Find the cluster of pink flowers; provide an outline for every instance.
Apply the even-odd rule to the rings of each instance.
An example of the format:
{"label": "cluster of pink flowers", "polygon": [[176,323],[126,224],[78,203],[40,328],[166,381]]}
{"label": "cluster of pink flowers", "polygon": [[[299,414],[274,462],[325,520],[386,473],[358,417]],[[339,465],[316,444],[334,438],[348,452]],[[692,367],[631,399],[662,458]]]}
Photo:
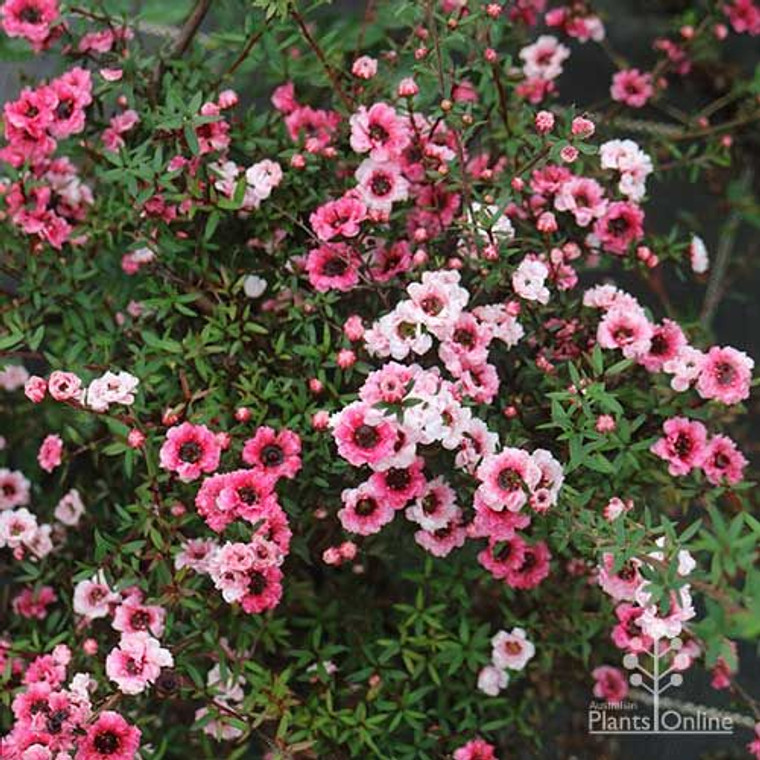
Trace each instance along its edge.
{"label": "cluster of pink flowers", "polygon": [[227,198],[234,198],[239,179],[244,173],[245,181],[245,189],[241,205],[241,211],[248,211],[256,209],[260,206],[261,202],[269,198],[272,192],[281,182],[283,178],[282,169],[278,163],[268,159],[264,159],[245,169],[233,161],[228,160],[220,164],[212,164],[210,168],[220,177],[214,182],[214,187]]}
{"label": "cluster of pink flowers", "polygon": [[20,179],[2,187],[2,191],[10,220],[23,231],[58,249],[70,238],[73,226],[84,218],[87,206],[93,203],[91,190],[79,180],[75,167],[67,158],[52,159],[59,140],[82,132],[85,125],[85,110],[92,102],[92,78],[87,70],[76,66],[49,83],[33,89],[25,88],[17,100],[4,104],[4,136],[8,144],[0,150],[0,159],[17,169],[25,167]]}
{"label": "cluster of pink flowers", "polygon": [[286,514],[279,502],[275,488],[280,478],[293,479],[301,467],[301,444],[299,436],[290,430],[277,431],[267,426],[259,427],[254,435],[244,443],[241,457],[247,468],[217,474],[222,451],[229,444],[227,435],[213,433],[205,426],[186,422],[169,429],[160,453],[161,467],[177,474],[181,481],[189,482],[207,474],[195,497],[196,509],[212,530],[221,533],[232,521],[243,520],[254,526],[254,533],[248,543],[226,543],[220,546],[213,542],[195,541],[186,545],[176,559],[178,569],[187,566],[200,573],[208,574],[227,602],[239,602],[246,612],[257,613],[277,606],[282,594],[282,564],[289,551],[291,534]]}
{"label": "cluster of pink flowers", "polygon": [[555,80],[559,77],[563,70],[563,63],[570,57],[570,50],[555,37],[550,35],[542,35],[533,43],[520,50],[519,57],[523,60],[522,71],[526,79],[517,86],[517,94],[533,103],[539,103],[548,95],[556,90]]}
{"label": "cluster of pink flowers", "polygon": [[749,397],[754,361],[743,352],[733,348],[713,346],[706,353],[690,346],[681,328],[674,321],[666,319],[660,324],[652,324],[643,308],[634,297],[612,285],[600,285],[586,291],[583,300],[585,306],[603,310],[603,316],[598,326],[596,337],[598,344],[605,349],[620,349],[625,357],[634,360],[651,372],[664,372],[672,375],[671,386],[676,391],[683,392],[694,386],[699,396],[706,400],[715,400],[728,405],[739,403]]}
{"label": "cluster of pink flowers", "polygon": [[55,401],[67,403],[76,407],[87,408],[100,413],[107,412],[112,404],[130,406],[134,403],[139,379],[125,371],[114,372],[108,371],[85,386],[79,376],[72,372],[56,370],[47,379],[37,376],[30,376],[25,384],[25,395],[35,404],[41,403],[48,394]]}
{"label": "cluster of pink flowers", "polygon": [[741,34],[746,33],[752,36],[756,36],[760,35],[760,4],[755,0],[731,0],[722,4],[722,8],[732,27],[735,32]]}
{"label": "cluster of pink flowers", "polygon": [[[479,555],[479,561],[497,578],[515,588],[530,588],[541,582],[549,572],[550,554],[544,542],[529,543],[515,532],[528,527],[532,519],[522,509],[527,506],[540,515],[556,504],[563,479],[562,467],[547,450],[529,452],[507,446],[497,453],[497,437],[464,401],[490,403],[498,387],[497,369],[487,363],[489,342],[496,337],[510,346],[518,341],[523,329],[504,306],[490,305],[466,312],[469,293],[459,285],[458,272],[425,272],[421,282],[408,286],[409,297],[363,334],[369,353],[403,360],[411,353],[424,354],[432,347],[433,335],[440,341],[439,356],[456,381],[445,379],[438,368],[424,369],[416,364],[405,365],[392,361],[368,375],[357,400],[332,417],[330,423],[339,454],[355,467],[368,466],[372,473],[362,485],[344,490],[339,518],[345,530],[364,536],[377,533],[403,509],[407,518],[419,526],[414,539],[430,553],[443,557],[468,539],[489,539],[488,547]],[[422,454],[435,445],[452,454],[453,467],[478,484],[473,503],[474,519],[465,520],[465,512],[446,476],[426,477],[425,470],[430,465]]]}
{"label": "cluster of pink flowers", "polygon": [[[31,500],[31,484],[22,472],[0,468],[0,549],[6,547],[12,551],[14,557],[19,560],[28,557],[40,559],[48,555],[54,548],[54,538],[57,545],[65,537],[65,527],[76,527],[85,509],[78,491],[72,489],[60,499],[54,510],[55,524],[39,523],[36,515],[27,508]],[[60,452],[55,441],[57,453],[46,450],[41,451],[40,459],[45,468],[52,469],[60,460]]]}
{"label": "cluster of pink flowers", "polygon": [[75,673],[66,685],[67,671],[73,653],[66,645],[57,645],[50,654],[40,655],[27,665],[21,660],[14,661],[22,676],[23,688],[15,695],[11,707],[14,721],[11,731],[0,739],[0,754],[9,760],[116,760],[134,760],[139,747],[140,731],[116,712],[107,710],[95,714],[90,695],[97,687],[96,681],[88,674],[81,672]]}
{"label": "cluster of pink flowers", "polygon": [[111,589],[103,574],[99,574],[89,580],[80,581],[75,587],[73,599],[73,610],[83,618],[84,625],[100,618],[111,618],[112,627],[121,634],[119,643],[106,657],[106,673],[123,694],[140,694],[156,681],[162,669],[173,665],[173,658],[170,652],[160,645],[159,639],[164,633],[166,611],[162,607],[145,603],[142,591],[134,586],[119,593]]}
{"label": "cluster of pink flowers", "polygon": [[[612,637],[617,646],[628,651],[644,651],[648,642],[661,639],[673,639],[681,635],[685,623],[696,615],[692,602],[689,583],[685,583],[676,590],[671,591],[669,599],[659,603],[654,603],[646,580],[640,570],[643,560],[633,557],[619,564],[611,553],[604,553],[598,571],[598,581],[601,588],[617,603],[628,603],[617,611],[618,625],[613,631]],[[677,553],[678,573],[684,579],[697,565],[689,551],[681,549]],[[648,554],[652,559],[661,563],[664,559],[664,539],[658,539],[658,549]]]}
{"label": "cluster of pink flowers", "polygon": [[535,645],[528,639],[524,629],[515,626],[510,633],[501,629],[492,639],[492,653],[491,664],[482,668],[478,676],[478,688],[489,696],[495,697],[509,684],[509,675],[506,670],[519,671],[524,669],[528,662],[535,654]]}
{"label": "cluster of pink flowers", "polygon": [[601,42],[605,39],[606,34],[604,24],[598,16],[590,12],[587,6],[572,4],[553,8],[547,11],[544,19],[548,28],[555,28],[560,30],[565,34],[583,43],[588,41]]}
{"label": "cluster of pink flowers", "polygon": [[668,472],[674,476],[684,476],[696,469],[701,469],[712,485],[735,484],[743,480],[743,473],[748,461],[738,449],[734,441],[724,435],[716,435],[708,438],[707,429],[703,423],[683,417],[674,417],[666,421],[663,426],[664,436],[651,446],[651,451],[662,459],[668,462]]}

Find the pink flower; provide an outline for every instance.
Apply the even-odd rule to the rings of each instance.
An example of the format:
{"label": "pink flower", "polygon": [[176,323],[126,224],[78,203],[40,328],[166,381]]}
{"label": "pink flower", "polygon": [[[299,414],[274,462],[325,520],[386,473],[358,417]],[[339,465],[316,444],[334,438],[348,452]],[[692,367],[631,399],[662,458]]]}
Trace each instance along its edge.
{"label": "pink flower", "polygon": [[213,530],[220,532],[229,524],[239,517],[254,523],[269,517],[278,505],[274,491],[274,478],[262,468],[251,470],[239,470],[210,477],[205,479],[195,498],[195,504],[199,513]]}
{"label": "pink flower", "polygon": [[643,608],[624,602],[616,607],[615,614],[619,622],[613,628],[611,637],[615,645],[619,648],[635,654],[647,651],[652,645],[652,639],[644,634],[639,625],[638,620],[644,612]]}
{"label": "pink flower", "polygon": [[146,632],[157,638],[163,636],[166,613],[163,607],[155,605],[144,605],[137,601],[127,600],[117,607],[114,614],[113,625],[114,629],[123,633],[131,633]]}
{"label": "pink flower", "polygon": [[687,390],[690,386],[699,376],[706,356],[700,351],[687,345],[681,347],[675,357],[664,362],[662,367],[663,371],[674,375],[671,381],[671,387],[675,390],[681,392]]}
{"label": "pink flower", "polygon": [[345,196],[337,200],[326,202],[320,206],[310,216],[310,223],[317,237],[323,241],[329,241],[338,236],[349,238],[356,237],[360,231],[360,226],[367,216],[367,208],[365,204],[356,198]]}
{"label": "pink flower", "polygon": [[653,328],[642,309],[634,307],[623,307],[613,306],[604,316],[597,329],[597,341],[602,348],[609,349],[620,349],[626,358],[636,358],[649,352],[653,333]]}
{"label": "pink flower", "polygon": [[510,587],[516,589],[528,589],[536,587],[549,575],[551,555],[545,542],[539,541],[532,545],[524,545],[522,562],[519,567],[510,567],[505,578],[505,583]]}
{"label": "pink flower", "polygon": [[295,110],[298,104],[295,98],[295,90],[293,82],[287,82],[275,88],[271,98],[271,102],[275,108],[283,113],[288,114]]}
{"label": "pink flower", "polygon": [[187,421],[178,426],[171,427],[167,432],[165,441],[160,451],[160,466],[164,469],[175,472],[184,483],[197,479],[203,473],[210,473],[215,471],[219,465],[221,449],[217,436],[204,425],[193,425]]}
{"label": "pink flower", "polygon": [[708,352],[702,363],[696,385],[697,391],[702,398],[709,399],[716,399],[725,404],[735,404],[749,397],[754,361],[744,353],[730,347],[723,348],[714,346]]}
{"label": "pink flower", "polygon": [[592,179],[583,177],[574,177],[561,184],[559,193],[555,196],[554,205],[557,210],[570,212],[574,215],[576,223],[582,227],[587,227],[590,223],[604,215],[607,209],[607,202],[604,196],[604,190],[599,183]]}
{"label": "pink flower", "polygon": [[555,119],[554,115],[551,111],[543,110],[537,113],[534,120],[536,131],[540,134],[547,134],[553,130],[555,123]]}
{"label": "pink flower", "polygon": [[456,493],[441,476],[434,480],[426,483],[424,491],[418,495],[413,505],[407,508],[405,514],[408,519],[414,521],[424,530],[433,531],[444,527],[454,519],[458,511],[456,504]]}
{"label": "pink flower", "polygon": [[37,457],[38,462],[41,468],[49,473],[59,466],[62,460],[63,442],[60,436],[56,434],[50,434],[44,439],[39,449]]}
{"label": "pink flower", "polygon": [[53,371],[48,380],[48,390],[51,396],[57,401],[80,400],[83,395],[81,391],[81,379],[73,373],[58,371]]}
{"label": "pink flower", "polygon": [[545,282],[549,275],[549,269],[545,264],[537,259],[525,257],[512,275],[512,284],[515,291],[521,298],[530,301],[536,301],[542,304],[547,304],[550,297],[549,289],[545,287]]}
{"label": "pink flower", "polygon": [[425,461],[422,457],[416,457],[408,467],[392,467],[376,472],[370,477],[369,482],[380,500],[395,509],[403,509],[409,501],[417,498],[424,492],[427,482],[423,472]]}
{"label": "pink flower", "polygon": [[638,569],[641,563],[635,558],[629,559],[615,572],[615,556],[611,553],[604,553],[602,557],[602,564],[599,568],[598,581],[602,589],[616,601],[633,601],[644,580]]}
{"label": "pink flower", "polygon": [[458,511],[456,516],[445,526],[434,531],[418,530],[414,535],[415,542],[434,556],[441,558],[445,557],[456,548],[461,548],[465,543],[467,536],[465,528],[461,525],[461,511]]}
{"label": "pink flower", "polygon": [[517,448],[505,448],[500,454],[485,456],[477,471],[477,477],[481,484],[477,492],[488,507],[496,511],[504,509],[514,512],[519,511],[528,500],[528,492],[536,488],[541,478],[541,470],[527,452]]}
{"label": "pink flower", "polygon": [[384,103],[377,103],[366,109],[363,105],[350,119],[351,134],[350,141],[351,148],[358,153],[364,153],[369,152],[371,159],[378,162],[389,161],[397,158],[408,144],[410,139],[406,124],[396,113],[395,109]]}
{"label": "pink flower", "polygon": [[345,489],[340,496],[344,506],[338,511],[338,517],[344,530],[366,536],[379,532],[385,525],[392,521],[395,515],[395,510],[390,504],[380,498],[378,493],[371,482],[365,483],[354,489]]}
{"label": "pink flower", "polygon": [[44,400],[47,390],[47,383],[44,378],[32,375],[26,382],[24,388],[24,392],[27,398],[35,404],[40,403]]}
{"label": "pink flower", "polygon": [[520,50],[519,57],[524,61],[523,71],[527,79],[547,81],[555,79],[563,72],[562,64],[570,55],[570,50],[559,42],[556,37],[548,35],[542,35],[532,44]]}
{"label": "pink flower", "polygon": [[360,57],[355,60],[352,66],[352,74],[360,79],[369,80],[377,74],[378,64],[377,60],[366,55]]}
{"label": "pink flower", "polygon": [[[477,685],[479,690],[489,696],[495,697],[509,684],[509,675],[503,670],[493,665],[489,665],[482,668],[478,674]],[[476,756],[481,758],[481,755]]]}
{"label": "pink flower", "polygon": [[535,646],[527,638],[526,632],[521,628],[517,627],[508,633],[503,630],[498,632],[492,639],[492,660],[495,666],[500,668],[520,671],[524,669],[527,663],[535,654]]}
{"label": "pink flower", "polygon": [[106,658],[106,673],[111,681],[115,682],[122,693],[132,695],[142,693],[157,679],[162,667],[170,667],[175,663],[171,654],[167,649],[161,647],[157,640],[144,631],[135,633],[124,633],[117,648],[113,649]]}
{"label": "pink flower", "polygon": [[393,203],[408,198],[409,182],[402,176],[400,164],[393,162],[378,163],[372,159],[365,159],[356,170],[355,175],[362,198],[368,209],[389,212]]}
{"label": "pink flower", "polygon": [[75,613],[84,617],[88,620],[104,617],[110,614],[110,605],[120,602],[120,597],[111,590],[101,572],[90,580],[81,581],[75,586],[73,598],[73,608]]}
{"label": "pink flower", "polygon": [[637,68],[617,72],[613,77],[610,93],[613,100],[623,103],[631,107],[640,108],[644,106],[654,93],[651,74],[640,72]]}
{"label": "pink flower", "polygon": [[51,35],[51,26],[59,17],[58,0],[7,0],[0,8],[2,19],[1,25],[6,34],[11,37],[23,37],[31,43],[35,51],[43,50]]}
{"label": "pink flower", "polygon": [[310,284],[319,292],[327,292],[331,290],[337,290],[343,292],[353,289],[359,282],[359,267],[362,262],[355,248],[345,243],[327,243],[310,250],[305,262],[305,268],[308,275]]}
{"label": "pink flower", "polygon": [[661,325],[655,325],[651,340],[649,351],[645,354],[638,357],[637,361],[651,372],[661,371],[666,363],[675,359],[687,344],[687,340],[680,326],[672,320],[664,319]]}
{"label": "pink flower", "polygon": [[734,484],[740,482],[743,478],[743,473],[748,461],[738,449],[734,441],[723,435],[716,435],[709,440],[704,450],[701,465],[709,482],[715,485]]}
{"label": "pink flower", "polygon": [[413,97],[418,94],[419,88],[413,78],[408,77],[400,80],[397,90],[398,97]]}
{"label": "pink flower", "polygon": [[496,755],[494,746],[480,739],[475,739],[468,742],[454,752],[454,760],[498,760]]}
{"label": "pink flower", "polygon": [[666,421],[663,426],[665,437],[658,440],[651,448],[652,453],[669,463],[668,470],[672,476],[682,476],[688,474],[693,468],[702,466],[706,452],[707,430],[701,422],[688,420],[682,417],[675,417]]}
{"label": "pink flower", "polygon": [[381,462],[393,453],[397,438],[396,431],[390,420],[385,417],[382,412],[361,402],[354,402],[332,417],[331,424],[338,451],[341,456],[355,466],[366,464],[374,466]]}
{"label": "pink flower", "polygon": [[277,432],[270,427],[264,426],[258,428],[253,438],[246,440],[242,454],[243,461],[250,466],[261,468],[274,479],[284,478],[293,479],[301,467],[301,441],[297,434],[287,429]]}
{"label": "pink flower", "polygon": [[604,215],[595,222],[594,229],[594,234],[604,250],[617,255],[624,255],[632,244],[642,238],[644,234],[643,225],[644,213],[640,207],[634,203],[626,201],[616,201],[609,204]]}
{"label": "pink flower", "polygon": [[625,699],[628,693],[628,684],[622,671],[618,668],[610,666],[601,666],[596,668],[591,672],[595,682],[593,693],[598,699],[604,699],[609,702],[620,702]]}
{"label": "pink flower", "polygon": [[4,468],[0,468],[0,511],[9,510],[29,503],[31,485],[28,479],[19,471],[12,471]]}
{"label": "pink flower", "polygon": [[118,713],[111,711],[103,711],[87,729],[86,737],[80,739],[77,751],[76,760],[133,760],[138,752],[141,733],[139,729],[131,725]]}
{"label": "pink flower", "polygon": [[28,619],[44,620],[47,615],[47,607],[58,599],[52,586],[43,586],[37,589],[26,588],[14,597],[12,601],[12,606],[14,613]]}
{"label": "pink flower", "polygon": [[76,527],[85,511],[85,508],[80,495],[77,489],[72,489],[60,499],[54,510],[54,517],[64,525],[71,527]]}

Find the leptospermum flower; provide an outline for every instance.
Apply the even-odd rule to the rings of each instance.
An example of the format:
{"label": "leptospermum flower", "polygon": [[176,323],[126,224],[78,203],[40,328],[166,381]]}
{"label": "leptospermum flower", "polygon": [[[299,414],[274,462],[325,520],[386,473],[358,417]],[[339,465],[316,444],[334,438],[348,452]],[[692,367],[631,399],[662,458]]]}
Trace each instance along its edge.
{"label": "leptospermum flower", "polygon": [[80,581],[75,587],[73,597],[73,608],[75,613],[82,616],[88,620],[104,617],[110,614],[111,607],[120,601],[119,595],[113,592],[106,582],[104,575],[101,571],[91,579]]}
{"label": "leptospermum flower", "polygon": [[519,511],[528,501],[528,491],[535,489],[541,478],[541,471],[526,451],[514,448],[506,448],[500,454],[486,456],[477,471],[477,476],[481,483],[478,490],[484,502],[491,508],[497,511],[504,509],[514,512]]}
{"label": "leptospermum flower", "polygon": [[592,671],[592,676],[595,681],[593,692],[596,697],[600,699],[604,699],[610,702],[616,703],[624,700],[628,693],[628,684],[624,674],[620,669],[610,666],[599,666]]}
{"label": "leptospermum flower", "polygon": [[509,680],[509,675],[505,670],[492,665],[487,665],[481,669],[478,675],[477,684],[478,689],[488,696],[495,697],[504,689],[508,686]]}
{"label": "leptospermum flower", "polygon": [[729,347],[712,347],[707,353],[701,365],[696,385],[697,391],[702,398],[718,400],[725,404],[734,404],[747,398],[749,393],[754,361],[743,352]]}
{"label": "leptospermum flower", "polygon": [[468,742],[454,752],[454,760],[499,760],[496,754],[495,747],[482,739],[475,739]]}
{"label": "leptospermum flower", "polygon": [[351,133],[350,140],[351,148],[358,153],[368,153],[371,159],[378,162],[389,161],[397,158],[410,141],[409,133],[405,124],[392,107],[384,103],[376,103],[368,109],[363,106],[350,118]]}
{"label": "leptospermum flower", "polygon": [[219,466],[221,447],[217,436],[204,425],[195,425],[185,421],[180,425],[172,427],[167,431],[166,439],[160,450],[160,466],[165,469],[176,473],[182,482],[187,482],[197,479],[201,474],[214,472]]}
{"label": "leptospermum flower", "polygon": [[119,714],[113,711],[103,711],[87,729],[86,735],[80,742],[77,752],[77,760],[133,760],[139,748],[141,733],[138,728],[130,724]]}
{"label": "leptospermum flower", "polygon": [[341,494],[342,507],[337,514],[342,526],[346,531],[363,535],[371,535],[378,532],[387,524],[393,520],[396,510],[389,504],[380,498],[376,490],[371,483],[364,483],[353,489],[345,489]]}
{"label": "leptospermum flower", "polygon": [[299,436],[292,431],[286,429],[278,432],[267,426],[259,427],[254,436],[245,442],[242,454],[243,461],[250,466],[262,468],[266,473],[276,479],[283,477],[291,480],[301,468],[301,442]]}
{"label": "leptospermum flower", "polygon": [[498,632],[492,639],[492,656],[493,664],[499,668],[519,671],[524,669],[527,663],[535,654],[535,647],[532,642],[528,640],[527,635],[524,629],[517,627],[508,632],[503,630]]}
{"label": "leptospermum flower", "polygon": [[353,465],[358,466],[366,463],[373,467],[392,454],[397,438],[395,429],[390,420],[384,416],[382,412],[361,402],[355,402],[333,416],[330,421],[339,454]]}
{"label": "leptospermum flower", "polygon": [[29,504],[31,484],[21,471],[12,471],[5,468],[0,468],[0,511],[12,509],[15,507]]}
{"label": "leptospermum flower", "polygon": [[159,641],[146,632],[123,633],[119,645],[109,653],[106,659],[106,673],[111,681],[115,682],[122,693],[132,695],[141,693],[154,683],[159,676],[162,668],[173,666],[174,662],[171,652],[160,645]]}
{"label": "leptospermum flower", "polygon": [[41,468],[47,472],[50,473],[60,465],[62,460],[63,442],[60,436],[56,434],[49,434],[43,441],[39,449],[37,459]]}
{"label": "leptospermum flower", "polygon": [[669,463],[668,470],[672,476],[682,476],[687,474],[693,469],[700,466],[704,460],[706,452],[707,431],[704,425],[700,422],[677,416],[666,421],[663,426],[665,437],[658,440],[651,448],[652,452]]}

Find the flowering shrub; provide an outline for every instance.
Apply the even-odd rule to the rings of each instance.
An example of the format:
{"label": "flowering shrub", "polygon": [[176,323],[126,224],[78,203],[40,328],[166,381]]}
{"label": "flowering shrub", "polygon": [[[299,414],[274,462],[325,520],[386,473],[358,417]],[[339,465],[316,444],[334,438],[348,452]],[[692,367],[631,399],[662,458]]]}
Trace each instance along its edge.
{"label": "flowering shrub", "polygon": [[[702,182],[726,181],[760,117],[760,80],[740,77],[692,116],[669,104],[669,91],[705,64],[715,65],[738,37],[760,35],[760,5],[754,0],[723,0],[677,18],[646,60],[628,62],[607,42],[606,18],[588,3],[550,4],[544,1],[369,3],[364,16],[333,18],[327,8],[305,17],[294,2],[204,1],[137,19],[106,11],[102,3],[5,0],[0,9],[5,54],[46,57],[48,75],[21,88],[4,103],[0,206],[3,216],[0,518],[2,755],[13,760],[114,760],[201,757],[478,759],[528,756],[541,741],[547,713],[565,701],[570,682],[585,695],[619,701],[628,695],[622,657],[679,637],[678,669],[701,667],[757,716],[753,695],[737,685],[737,642],[759,636],[760,578],[754,547],[760,535],[739,418],[750,395],[754,362],[743,350],[716,341],[687,298],[670,299],[669,282],[687,280],[691,296],[720,289],[726,261],[713,264],[696,228],[657,234],[647,220],[647,196],[658,179],[677,171]],[[583,45],[603,47],[612,60],[603,102],[568,105],[561,94]],[[730,185],[734,212],[760,218],[746,183]]]}

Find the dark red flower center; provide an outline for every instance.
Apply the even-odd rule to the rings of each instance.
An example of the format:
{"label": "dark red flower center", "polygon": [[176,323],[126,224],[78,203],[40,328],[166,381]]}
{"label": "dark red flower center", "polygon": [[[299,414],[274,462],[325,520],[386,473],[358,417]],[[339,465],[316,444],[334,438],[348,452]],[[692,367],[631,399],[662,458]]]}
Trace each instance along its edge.
{"label": "dark red flower center", "polygon": [[95,736],[93,744],[97,752],[104,755],[110,755],[119,751],[121,743],[120,737],[112,731],[104,731]]}
{"label": "dark red flower center", "polygon": [[200,444],[195,441],[190,441],[182,444],[179,449],[179,457],[182,461],[193,464],[199,461],[203,453]]}
{"label": "dark red flower center", "polygon": [[377,507],[377,503],[374,498],[365,497],[358,500],[355,507],[356,514],[362,517],[368,517],[376,511]]}
{"label": "dark red flower center", "polygon": [[370,449],[377,445],[380,437],[375,428],[366,424],[362,424],[355,430],[353,438],[355,443],[360,447],[366,449]]}
{"label": "dark red flower center", "polygon": [[267,467],[276,467],[283,463],[285,457],[282,448],[276,444],[271,444],[263,447],[261,454],[261,462]]}

